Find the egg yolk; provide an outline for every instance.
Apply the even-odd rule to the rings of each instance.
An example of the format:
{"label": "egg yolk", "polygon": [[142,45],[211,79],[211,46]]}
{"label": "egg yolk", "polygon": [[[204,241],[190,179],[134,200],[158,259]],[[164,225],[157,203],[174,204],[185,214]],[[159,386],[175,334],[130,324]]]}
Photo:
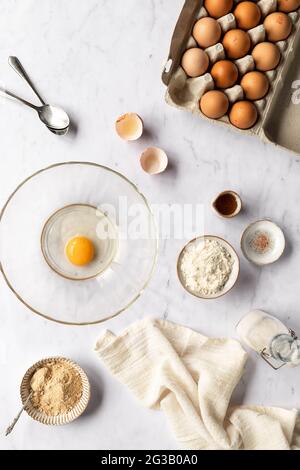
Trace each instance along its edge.
{"label": "egg yolk", "polygon": [[87,238],[83,236],[78,236],[69,240],[66,246],[66,255],[70,263],[77,266],[84,266],[88,264],[93,260],[95,253],[94,245],[92,241]]}

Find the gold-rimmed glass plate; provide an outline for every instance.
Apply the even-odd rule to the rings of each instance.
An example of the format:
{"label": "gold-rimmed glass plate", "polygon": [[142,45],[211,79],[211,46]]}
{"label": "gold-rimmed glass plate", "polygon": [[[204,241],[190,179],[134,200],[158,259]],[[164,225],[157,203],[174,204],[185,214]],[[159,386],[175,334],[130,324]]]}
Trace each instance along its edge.
{"label": "gold-rimmed glass plate", "polygon": [[[21,301],[34,312],[51,320],[67,324],[79,325],[99,323],[111,318],[125,310],[137,299],[149,282],[155,265],[157,254],[157,235],[154,221],[149,204],[134,184],[120,174],[110,169],[94,163],[80,162],[68,162],[54,165],[39,171],[22,182],[9,198],[0,215],[0,266],[5,279],[9,286]],[[107,266],[83,280],[59,272],[46,260],[42,234],[49,220],[65,208],[80,206],[93,208],[99,217],[100,224],[94,228],[95,234],[89,232],[89,238],[100,239],[100,244],[105,242],[105,235],[101,222],[105,216],[116,229],[117,239],[116,247]],[[59,234],[65,236],[61,223],[55,229],[51,228],[57,239]],[[47,238],[49,254],[54,253]],[[81,226],[77,231],[82,232]]]}

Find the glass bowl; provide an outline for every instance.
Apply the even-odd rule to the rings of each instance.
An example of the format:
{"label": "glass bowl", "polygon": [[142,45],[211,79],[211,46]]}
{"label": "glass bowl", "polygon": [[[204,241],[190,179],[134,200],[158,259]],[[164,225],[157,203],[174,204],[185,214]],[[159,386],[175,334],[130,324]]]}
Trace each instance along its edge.
{"label": "glass bowl", "polygon": [[[158,244],[157,233],[152,213],[147,201],[134,184],[120,174],[108,168],[94,163],[80,162],[66,162],[53,165],[37,172],[21,183],[9,198],[0,215],[0,268],[8,285],[18,298],[23,303],[34,312],[50,320],[65,324],[76,325],[96,324],[109,319],[124,311],[138,298],[148,284],[156,263]],[[117,248],[109,263],[99,272],[87,279],[76,276],[72,278],[65,276],[49,262],[51,252],[51,237],[43,241],[43,232],[51,233],[47,225],[53,216],[67,208],[80,205],[92,208],[100,214],[99,219],[103,220],[103,214],[117,230]],[[94,238],[104,242],[106,234],[101,223],[98,227],[94,226]],[[56,243],[59,233],[64,237],[60,223],[54,230]]]}

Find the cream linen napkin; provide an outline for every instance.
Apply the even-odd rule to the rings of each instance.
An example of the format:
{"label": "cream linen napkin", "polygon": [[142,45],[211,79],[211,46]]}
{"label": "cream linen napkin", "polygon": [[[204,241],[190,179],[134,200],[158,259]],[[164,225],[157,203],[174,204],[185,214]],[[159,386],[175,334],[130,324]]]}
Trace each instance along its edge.
{"label": "cream linen napkin", "polygon": [[133,394],[144,406],[155,409],[162,409],[165,413],[181,449],[204,450],[234,450],[238,449],[251,450],[279,450],[300,449],[300,422],[297,418],[297,410],[288,411],[280,408],[268,408],[257,406],[229,407],[230,398],[234,389],[241,378],[246,360],[246,353],[236,340],[208,338],[190,329],[165,321],[147,319],[134,324],[118,337],[106,330],[96,344],[97,355],[114,376],[131,390]]}

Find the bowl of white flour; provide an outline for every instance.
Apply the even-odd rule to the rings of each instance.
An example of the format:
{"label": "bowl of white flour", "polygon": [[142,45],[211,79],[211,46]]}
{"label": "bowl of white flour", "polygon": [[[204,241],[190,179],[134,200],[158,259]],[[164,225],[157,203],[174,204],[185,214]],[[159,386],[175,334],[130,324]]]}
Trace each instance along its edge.
{"label": "bowl of white flour", "polygon": [[220,237],[208,235],[204,235],[189,242],[182,250],[178,258],[177,271],[179,279],[184,288],[191,294],[203,299],[214,299],[223,296],[233,288],[237,281],[240,269],[239,257],[233,247],[226,241]]}

